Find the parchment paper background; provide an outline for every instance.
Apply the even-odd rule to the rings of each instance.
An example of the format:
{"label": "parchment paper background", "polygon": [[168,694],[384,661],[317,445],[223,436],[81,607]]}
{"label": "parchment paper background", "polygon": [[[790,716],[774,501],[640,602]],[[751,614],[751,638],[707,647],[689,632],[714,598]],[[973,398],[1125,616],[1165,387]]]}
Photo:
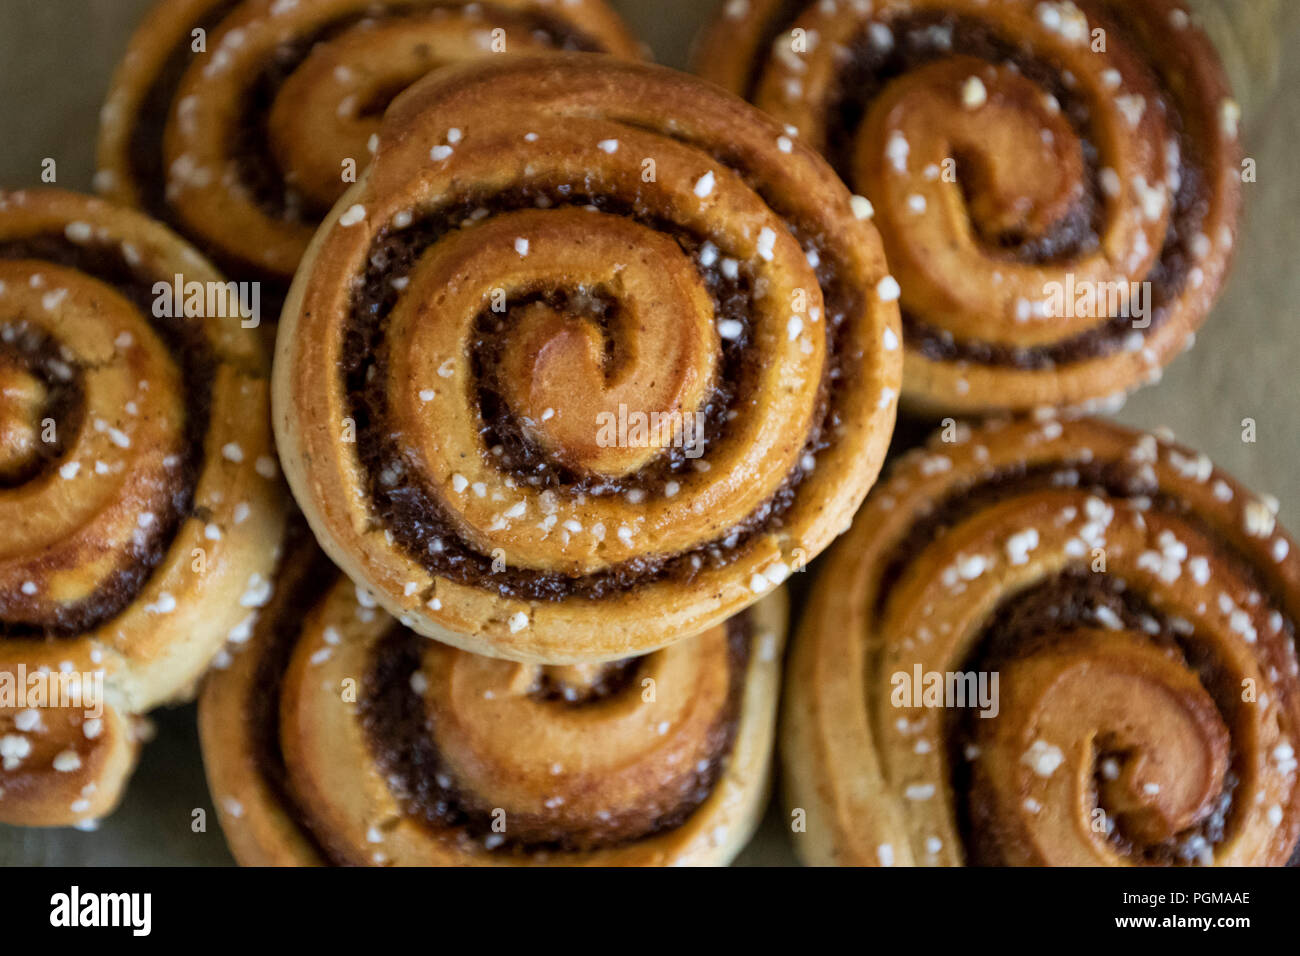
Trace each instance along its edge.
{"label": "parchment paper background", "polygon": [[[1192,0],[1221,50],[1243,109],[1243,141],[1258,165],[1258,183],[1245,185],[1245,223],[1229,285],[1193,350],[1173,362],[1160,384],[1140,391],[1116,417],[1142,427],[1169,426],[1183,442],[1199,448],[1258,491],[1276,493],[1282,504],[1281,521],[1300,532],[1300,448],[1297,443],[1300,400],[1296,369],[1300,359],[1300,271],[1297,267],[1300,201],[1300,3],[1293,0]],[[56,159],[59,186],[90,191],[98,112],[112,71],[132,30],[153,0],[0,0],[0,187],[39,186],[42,160]],[[230,864],[202,774],[192,706],[156,711],[157,738],[149,744],[122,806],[94,832],[0,827],[0,864]],[[685,69],[693,36],[721,0],[611,0],[662,63]],[[751,865],[793,863],[783,812],[774,807],[763,829],[739,861]],[[191,814],[196,807],[207,810],[207,833],[191,832]],[[1242,419],[1256,420],[1257,442],[1242,442]]]}

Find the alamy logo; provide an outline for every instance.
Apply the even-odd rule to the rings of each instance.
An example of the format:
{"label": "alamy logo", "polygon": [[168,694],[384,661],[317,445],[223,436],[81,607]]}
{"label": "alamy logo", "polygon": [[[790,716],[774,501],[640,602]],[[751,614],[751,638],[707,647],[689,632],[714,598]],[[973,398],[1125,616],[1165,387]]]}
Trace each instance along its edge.
{"label": "alamy logo", "polygon": [[917,663],[912,672],[898,671],[891,676],[891,703],[898,708],[979,708],[980,718],[995,718],[999,712],[999,672],[948,672],[926,671]]}
{"label": "alamy logo", "polygon": [[134,936],[148,936],[151,931],[151,893],[82,893],[77,885],[73,885],[68,893],[56,893],[51,898],[50,925],[56,927],[131,927]]}
{"label": "alamy logo", "polygon": [[617,414],[611,411],[602,411],[596,415],[598,447],[659,448],[675,447],[682,448],[686,458],[695,459],[703,456],[705,443],[705,415],[701,412],[656,412],[630,411],[625,403],[619,403]]}
{"label": "alamy logo", "polygon": [[20,662],[11,670],[0,670],[0,709],[22,710],[40,708],[80,708],[87,719],[96,719],[103,716],[104,694],[104,670],[86,672],[54,671],[47,668],[28,669],[25,663]]}
{"label": "alamy logo", "polygon": [[1121,282],[1076,280],[1074,273],[1066,273],[1064,282],[1051,281],[1044,285],[1044,315],[1049,318],[1133,318],[1133,328],[1142,329],[1150,326],[1151,312],[1151,291],[1149,282]]}
{"label": "alamy logo", "polygon": [[186,281],[182,275],[175,274],[172,283],[157,281],[152,289],[154,295],[153,314],[157,318],[170,317],[221,318],[239,317],[243,328],[257,328],[260,323],[260,282],[210,282]]}

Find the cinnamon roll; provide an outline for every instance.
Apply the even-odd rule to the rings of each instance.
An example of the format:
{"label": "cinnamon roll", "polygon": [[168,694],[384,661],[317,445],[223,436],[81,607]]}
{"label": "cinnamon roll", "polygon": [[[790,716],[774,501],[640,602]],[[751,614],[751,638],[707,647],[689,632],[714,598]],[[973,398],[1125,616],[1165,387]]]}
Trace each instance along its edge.
{"label": "cinnamon roll", "polygon": [[97,186],[104,195],[142,208],[191,239],[233,276],[266,280],[269,293],[283,293],[319,221],[366,164],[384,107],[398,91],[433,68],[478,57],[551,49],[601,51],[635,58],[639,47],[616,15],[600,0],[487,0],[163,0],[144,18],[115,77],[102,113]]}
{"label": "cinnamon roll", "polygon": [[268,362],[259,338],[232,319],[202,318],[170,306],[172,289],[228,288],[208,263],[172,233],[133,211],[62,191],[0,192],[0,528],[0,822],[56,826],[93,819],[112,809],[135,758],[133,716],[187,692],[210,659],[260,600],[280,532],[284,499],[273,462],[269,419]]}
{"label": "cinnamon roll", "polygon": [[282,561],[273,597],[246,643],[234,644],[204,685],[199,716],[204,759],[215,805],[233,854],[244,865],[619,865],[726,864],[747,842],[765,805],[785,616],[784,592],[780,590],[734,619],[649,656],[604,664],[548,667],[476,656],[421,637],[384,613],[366,593],[333,571],[303,528]]}
{"label": "cinnamon roll", "polygon": [[925,413],[1113,404],[1142,383],[1157,381],[1164,366],[1192,343],[1225,279],[1240,208],[1239,112],[1212,44],[1177,0],[1045,2],[1041,0],[738,0],[727,3],[698,48],[699,72],[755,102],[825,155],[873,213],[901,291],[905,350],[905,404]]}
{"label": "cinnamon roll", "polygon": [[955,426],[905,457],[872,495],[818,581],[792,654],[782,740],[790,807],[807,822],[794,841],[802,857],[814,863],[952,865],[1283,865],[1295,854],[1300,828],[1295,748],[1300,731],[1295,625],[1300,609],[1300,558],[1276,520],[1277,502],[1249,492],[1199,454],[1162,438],[1087,419],[991,425],[975,431]]}
{"label": "cinnamon roll", "polygon": [[745,103],[681,73],[599,57],[558,54],[437,72],[410,89],[390,106],[369,173],[331,212],[295,279],[279,333],[274,385],[275,423],[287,476],[319,540],[335,561],[413,629],[470,651],[547,664],[610,660],[643,653],[719,623],[773,588],[845,528],[874,479],[893,424],[901,361],[895,303],[876,234],[853,214],[850,196],[826,164]]}

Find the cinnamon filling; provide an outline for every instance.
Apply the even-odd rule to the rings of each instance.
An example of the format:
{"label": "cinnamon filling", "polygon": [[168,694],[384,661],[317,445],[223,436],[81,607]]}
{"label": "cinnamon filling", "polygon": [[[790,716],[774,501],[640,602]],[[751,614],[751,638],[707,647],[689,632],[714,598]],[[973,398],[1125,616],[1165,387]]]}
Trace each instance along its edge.
{"label": "cinnamon filling", "polygon": [[[773,9],[762,29],[754,49],[761,52],[771,50],[779,35],[792,27],[798,17],[811,6],[813,0],[783,0],[780,4]],[[765,64],[762,56],[754,56],[750,63],[749,73],[743,88],[742,94],[745,99],[752,102],[756,97],[761,80]]]}
{"label": "cinnamon filling", "polygon": [[[1003,601],[957,670],[983,673],[1001,671],[1007,662],[1062,640],[1074,627],[1104,627],[1097,609],[1109,609],[1123,628],[1177,654],[1210,695],[1228,727],[1239,726],[1240,689],[1233,675],[1222,666],[1209,641],[1159,611],[1147,597],[1114,574],[1096,574],[1086,566],[1071,568]],[[1269,594],[1248,559],[1178,500],[1141,477],[1139,466],[1123,461],[1093,461],[1085,463],[1061,462],[1003,468],[953,490],[915,523],[888,556],[881,574],[875,613],[881,615],[895,584],[922,551],[963,520],[1002,501],[1053,487],[1078,488],[1109,499],[1149,498],[1151,510],[1177,514],[1214,543],[1213,561],[1231,562],[1260,595]],[[1233,802],[1233,792],[1248,770],[1234,742],[1223,790],[1212,814],[1172,840],[1150,845],[1125,832],[1121,822],[1109,836],[1117,851],[1150,864],[1170,865],[1194,862],[1197,845],[1215,846],[1245,810]],[[985,818],[987,808],[970,798],[957,801],[958,825],[975,864],[1001,865],[993,823]],[[969,711],[948,714],[945,728],[953,793],[971,795],[972,772],[965,750],[975,739],[978,717]],[[1295,623],[1283,612],[1283,638],[1295,640]],[[1098,769],[1106,758],[1124,755],[1107,751],[1103,740],[1095,757]]]}
{"label": "cinnamon filling", "polygon": [[[154,282],[172,282],[173,276],[151,276],[130,265],[117,247],[99,243],[76,244],[61,235],[47,234],[0,242],[0,259],[44,261],[71,268],[106,283],[131,302],[150,323],[180,367],[189,395],[185,404],[184,451],[179,462],[164,476],[171,489],[167,508],[133,540],[121,557],[122,564],[104,577],[93,594],[77,602],[59,605],[52,619],[40,621],[0,620],[0,637],[71,637],[102,626],[133,603],[164,556],[184,520],[194,512],[194,491],[204,458],[204,441],[209,425],[215,362],[200,327],[184,318],[154,316]],[[66,405],[58,422],[63,442],[69,442],[86,423],[78,386],[70,385],[59,400]],[[75,363],[59,351],[59,359],[69,367],[73,384],[81,379]],[[52,455],[41,462],[42,471],[59,460]]]}
{"label": "cinnamon filling", "polygon": [[[193,56],[191,35],[187,32],[172,49],[141,100],[129,138],[129,155],[131,176],[138,191],[142,208],[155,219],[165,223],[178,231],[183,231],[183,224],[172,211],[166,196],[167,175],[162,145],[166,126],[177,91]],[[228,0],[217,4],[193,24],[193,28],[211,36],[219,25],[243,0]],[[202,251],[215,259],[210,248],[202,246]]]}
{"label": "cinnamon filling", "polygon": [[[419,666],[423,638],[398,625],[377,644],[372,668],[365,678],[361,707],[362,721],[382,771],[407,813],[439,834],[453,833],[495,853],[518,856],[556,852],[589,852],[633,843],[679,827],[705,802],[719,781],[735,741],[750,651],[751,631],[746,614],[727,622],[729,683],[726,701],[708,732],[705,749],[709,757],[681,770],[681,775],[668,786],[676,798],[673,805],[609,807],[609,812],[580,830],[559,832],[524,814],[512,814],[509,836],[493,832],[491,795],[463,792],[447,769],[437,746],[437,730],[410,681]],[[635,660],[607,665],[606,691],[574,700],[560,694],[555,707],[594,707],[618,694],[638,693],[633,680],[638,664]]]}
{"label": "cinnamon filling", "polygon": [[[244,701],[244,721],[249,734],[253,759],[261,776],[283,806],[295,807],[280,739],[279,721],[283,674],[287,671],[304,618],[330,588],[340,573],[319,548],[303,516],[295,512],[288,521],[281,559],[276,571],[271,599],[258,615],[253,642],[261,650],[254,677]],[[329,857],[323,847],[315,844],[315,849],[323,856]],[[311,840],[311,833],[304,828],[303,835]]]}
{"label": "cinnamon filling", "polygon": [[[528,306],[539,301],[567,314],[590,317],[605,333],[607,367],[618,362],[616,338],[610,331],[619,320],[619,302],[599,288],[571,290],[543,290],[514,298],[503,314],[484,309],[477,321],[472,346],[483,445],[493,450],[497,470],[539,490],[550,488],[570,495],[587,494],[597,497],[620,494],[633,487],[649,490],[691,470],[692,462],[683,447],[670,447],[636,475],[619,480],[581,474],[554,460],[525,433],[516,415],[508,408],[500,377],[500,353],[507,329]],[[700,410],[704,424],[699,437],[701,450],[727,436],[729,416],[743,395],[751,394],[755,367],[745,356],[754,331],[745,308],[751,298],[749,278],[742,274],[730,280],[716,267],[703,267],[698,247],[690,252],[710,293],[718,319],[736,321],[743,330],[735,339],[721,339],[722,359],[719,377]],[[692,237],[680,236],[678,240],[686,249]]]}
{"label": "cinnamon filling", "polygon": [[1187,511],[1177,500],[1160,494],[1158,487],[1143,478],[1139,468],[1128,461],[1052,462],[1029,466],[1018,463],[975,478],[950,490],[945,498],[936,502],[915,520],[904,537],[893,548],[883,566],[877,596],[876,614],[881,614],[895,584],[918,555],[953,526],[1001,501],[1052,488],[1074,488],[1089,490],[1102,498],[1133,498],[1143,496],[1152,498],[1152,506],[1183,512]]}
{"label": "cinnamon filling", "polygon": [[[531,207],[586,206],[630,218],[675,238],[685,253],[695,259],[718,318],[734,319],[744,331],[735,341],[723,340],[719,374],[703,410],[705,447],[726,437],[729,415],[744,414],[760,359],[746,346],[752,336],[751,316],[757,312],[751,280],[742,262],[734,280],[700,258],[706,239],[623,200],[582,194],[570,184],[520,186],[510,192],[454,200],[403,230],[383,229],[376,238],[360,287],[353,300],[340,369],[356,425],[358,455],[365,468],[374,513],[399,544],[431,573],[474,586],[491,586],[504,596],[553,601],[572,596],[595,598],[657,580],[689,580],[702,569],[728,566],[752,535],[783,520],[807,471],[796,465],[773,496],[720,539],[680,555],[637,558],[594,574],[574,576],[512,568],[494,571],[491,560],[462,541],[435,491],[407,465],[387,415],[385,320],[399,298],[393,282],[408,275],[424,251],[449,231],[482,219],[485,211],[501,213]],[[670,475],[689,472],[694,463],[677,454],[665,453],[634,475],[597,480],[579,478],[531,444],[494,386],[493,359],[498,327],[510,317],[490,312],[480,316],[472,346],[478,385],[477,401],[485,447],[502,449],[491,461],[492,467],[530,485],[568,495],[620,495],[632,489],[655,489]],[[847,360],[838,344],[848,316],[860,310],[860,293],[842,281],[832,251],[823,248],[814,230],[787,223],[803,248],[817,252],[817,279],[824,292],[829,355],[804,453],[813,455],[830,445],[838,418],[834,411]],[[535,297],[579,298],[604,321],[616,321],[617,306],[596,290],[537,290]]]}
{"label": "cinnamon filling", "polygon": [[[1175,514],[1213,543],[1216,559],[1232,563],[1253,589],[1264,595],[1270,592],[1253,567],[1252,561],[1230,542],[1217,535],[1207,522],[1191,511],[1184,500],[1164,492],[1142,475],[1141,465],[1119,460],[1091,462],[1057,462],[1028,466],[1018,464],[976,477],[970,482],[956,487],[913,523],[907,534],[895,545],[882,567],[875,612],[881,614],[894,586],[914,559],[950,528],[999,502],[1049,488],[1070,488],[1086,491],[1104,499],[1147,499],[1151,511]],[[1285,633],[1293,638],[1297,631],[1291,618],[1281,608]]]}
{"label": "cinnamon filling", "polygon": [[533,699],[543,701],[562,701],[572,704],[584,704],[598,702],[617,696],[633,685],[640,671],[643,658],[637,657],[600,665],[594,680],[577,684],[568,682],[557,674],[557,668],[549,668],[542,671],[536,686],[531,689],[530,695]]}
{"label": "cinnamon filling", "polygon": [[4,448],[6,459],[12,454],[15,459],[0,470],[0,489],[18,487],[39,477],[46,472],[62,457],[70,436],[78,433],[84,417],[84,381],[74,365],[66,361],[57,341],[42,329],[25,322],[8,323],[0,319],[0,372],[17,372],[37,384],[43,394],[39,412],[34,417],[36,421],[54,421],[53,441],[33,441],[21,457],[15,454],[19,449]]}
{"label": "cinnamon filling", "polygon": [[[1058,68],[1038,58],[1014,37],[1004,36],[997,25],[976,18],[935,12],[920,12],[887,19],[895,41],[887,51],[875,46],[866,30],[853,42],[837,80],[836,91],[827,105],[827,158],[845,180],[851,182],[854,136],[875,99],[890,81],[933,61],[964,53],[996,65],[1009,64],[1056,98],[1082,143],[1087,185],[1083,198],[1044,235],[1030,239],[1015,236],[985,237],[988,253],[1018,263],[1045,264],[1096,251],[1103,220],[1097,147],[1090,134],[1090,110],[1084,97],[1066,85]],[[1195,262],[1190,248],[1207,214],[1209,198],[1208,173],[1196,161],[1196,143],[1188,134],[1159,56],[1148,59],[1160,94],[1153,106],[1161,111],[1179,144],[1179,166],[1169,225],[1158,259],[1145,280],[1150,283],[1151,324],[1140,332],[1145,336],[1165,322]],[[1118,353],[1135,328],[1130,318],[1118,315],[1084,332],[1051,344],[1017,347],[975,340],[961,340],[904,309],[902,315],[907,343],[929,359],[1038,370]],[[774,39],[808,4],[791,3],[769,32]],[[1133,33],[1090,8],[1089,17],[1124,36]],[[959,183],[962,157],[956,157]]]}
{"label": "cinnamon filling", "polygon": [[[397,624],[374,645],[372,663],[361,684],[360,713],[372,752],[405,812],[439,834],[448,834],[503,855],[556,852],[587,852],[632,843],[680,827],[709,797],[722,775],[736,740],[753,636],[748,611],[727,622],[728,692],[705,741],[707,760],[685,768],[671,787],[678,799],[668,809],[616,808],[581,832],[549,832],[519,814],[511,814],[511,838],[503,839],[493,831],[493,804],[478,795],[461,791],[446,770],[437,746],[437,731],[410,681],[421,662],[421,648],[429,640]],[[259,616],[253,643],[259,650],[255,674],[244,700],[244,717],[257,770],[322,858],[343,866],[349,857],[331,843],[329,832],[313,832],[311,815],[292,790],[279,735],[282,683],[305,618],[340,574],[316,545],[301,515],[291,519],[272,597]],[[601,664],[597,675],[576,687],[551,670],[543,673],[528,695],[558,708],[590,708],[642,693],[637,681],[644,657]]]}
{"label": "cinnamon filling", "polygon": [[[315,222],[323,219],[330,209],[314,207],[285,183],[270,145],[271,137],[267,125],[272,107],[283,85],[310,55],[314,47],[363,22],[384,22],[421,12],[421,8],[409,6],[386,10],[377,14],[353,15],[322,25],[316,32],[281,46],[250,87],[235,136],[231,155],[240,173],[240,178],[263,211],[272,217],[303,222]],[[599,44],[562,20],[537,11],[509,10],[481,3],[484,23],[513,27],[547,38],[557,49],[584,52],[602,52]],[[402,89],[391,90],[387,100],[373,99],[366,104],[366,112],[379,115]],[[430,61],[429,69],[437,68],[438,63]]]}
{"label": "cinnamon filling", "polygon": [[[232,143],[231,155],[240,181],[263,211],[274,218],[308,223],[320,221],[329,209],[314,208],[286,182],[271,148],[267,125],[271,108],[285,82],[302,64],[316,46],[363,22],[381,22],[439,9],[456,12],[456,4],[417,6],[409,3],[360,15],[354,14],[320,25],[312,34],[282,45],[249,86]],[[173,49],[143,98],[130,134],[131,174],[141,194],[142,205],[152,216],[188,235],[187,229],[172,209],[166,195],[167,178],[162,147],[167,122],[182,79],[193,58],[190,35],[186,33]],[[539,11],[517,11],[479,3],[485,23],[498,22],[548,38],[557,49],[600,52],[601,45],[561,19]],[[244,0],[228,0],[210,11],[193,25],[211,35]],[[247,274],[251,267],[203,243],[201,236],[191,238],[229,274]],[[276,303],[287,293],[288,282],[264,275]],[[381,113],[401,90],[395,88],[387,99],[366,103],[367,113]]]}
{"label": "cinnamon filling", "polygon": [[[385,776],[402,801],[405,811],[440,833],[449,833],[505,854],[592,850],[634,842],[680,826],[709,796],[725,768],[737,731],[752,638],[747,612],[728,622],[728,694],[705,743],[709,761],[685,769],[676,789],[680,799],[666,812],[647,815],[634,808],[612,808],[609,816],[582,833],[540,833],[525,819],[512,815],[510,840],[500,843],[492,839],[492,805],[459,790],[443,768],[436,742],[437,727],[431,726],[419,695],[411,687],[411,676],[419,668],[424,638],[397,624],[374,647],[372,665],[363,680],[359,708],[370,746]],[[310,816],[293,794],[279,736],[282,682],[307,614],[331,588],[341,572],[320,551],[300,514],[291,518],[271,600],[260,614],[253,642],[259,655],[254,676],[244,700],[244,717],[257,770],[280,802],[300,824],[300,831],[322,857],[339,866],[348,862],[347,854],[333,845],[329,833],[314,833]],[[558,707],[593,707],[640,691],[637,679],[644,658],[631,658],[602,665],[595,678],[575,688],[553,673],[545,671],[529,695]]]}
{"label": "cinnamon filling", "polygon": [[[1178,627],[1124,580],[1113,575],[1096,574],[1086,568],[1068,570],[1004,601],[994,614],[959,671],[999,672],[1008,661],[1065,640],[1070,629],[1102,627],[1101,615],[1156,646],[1176,655],[1208,691],[1228,727],[1238,726],[1237,714],[1242,705],[1237,680],[1221,665],[1207,641]],[[1245,810],[1234,802],[1234,791],[1250,770],[1233,739],[1223,788],[1211,811],[1202,821],[1167,841],[1148,843],[1125,832],[1123,814],[1107,813],[1116,823],[1108,838],[1117,852],[1146,865],[1184,865],[1196,862],[1198,846],[1217,846],[1234,827]],[[975,740],[977,716],[970,710],[948,714],[946,733],[954,793],[972,795],[956,802],[957,823],[974,865],[1002,865],[993,822],[985,819],[988,808],[973,796],[971,764],[964,753]],[[1094,789],[1089,805],[1106,807],[1098,795],[1103,790],[1102,767],[1107,758],[1123,759],[1124,753],[1108,748],[1107,740],[1099,738],[1094,756]]]}
{"label": "cinnamon filling", "polygon": [[[848,168],[846,146],[872,99],[891,78],[931,61],[956,53],[970,54],[995,64],[1010,63],[1057,98],[1081,142],[1088,184],[1083,202],[1042,237],[1030,242],[1008,243],[993,251],[1016,262],[1045,263],[1096,250],[1101,218],[1098,152],[1090,137],[1088,104],[1064,84],[1057,70],[998,33],[993,26],[965,17],[920,14],[890,21],[896,41],[890,52],[881,54],[864,35],[857,43],[837,101],[829,113],[838,120],[831,124],[831,162],[842,172]],[[1190,246],[1207,212],[1208,192],[1203,171],[1192,162],[1196,145],[1182,128],[1180,114],[1156,59],[1152,61],[1160,91],[1157,102],[1179,143],[1178,188],[1175,193],[1169,227],[1156,264],[1146,279],[1150,284],[1150,326],[1139,331],[1145,336],[1165,322],[1193,264]],[[927,358],[938,361],[960,361],[1030,370],[1044,369],[1110,355],[1121,350],[1134,328],[1131,318],[1118,315],[1089,330],[1049,345],[1011,347],[995,343],[959,340],[904,309],[902,314],[905,338]]]}
{"label": "cinnamon filling", "polygon": [[[929,63],[960,54],[974,56],[993,64],[1013,64],[1022,75],[1056,98],[1083,145],[1083,155],[1089,186],[1081,202],[1045,235],[1031,239],[1012,235],[984,238],[997,242],[995,252],[1017,262],[1039,264],[1096,250],[1102,225],[1097,147],[1089,140],[1090,111],[1086,100],[1065,84],[1056,68],[1032,56],[1019,44],[1002,37],[993,26],[976,19],[936,13],[917,14],[888,20],[895,42],[887,51],[874,44],[865,30],[850,46],[851,54],[837,78],[837,90],[827,109],[827,157],[848,182],[857,131],[875,99],[890,82]],[[962,157],[957,156],[958,180],[962,184]]]}

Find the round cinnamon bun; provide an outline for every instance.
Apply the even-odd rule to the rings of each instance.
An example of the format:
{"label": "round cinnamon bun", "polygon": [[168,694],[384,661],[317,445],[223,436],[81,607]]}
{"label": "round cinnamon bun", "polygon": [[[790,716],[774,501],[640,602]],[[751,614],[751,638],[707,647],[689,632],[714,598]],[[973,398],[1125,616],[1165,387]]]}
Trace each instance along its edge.
{"label": "round cinnamon bun", "polygon": [[1087,419],[950,428],[902,459],[871,496],[818,581],[791,658],[782,741],[790,806],[806,813],[806,830],[794,840],[802,856],[813,863],[953,865],[1282,865],[1293,856],[1300,830],[1295,748],[1300,732],[1295,623],[1300,612],[1300,558],[1275,519],[1276,501],[1253,495],[1197,453],[1162,438]]}
{"label": "round cinnamon bun", "polygon": [[602,664],[547,667],[473,655],[421,637],[377,608],[372,598],[332,569],[303,527],[285,552],[272,599],[246,643],[233,644],[208,677],[200,701],[200,732],[208,778],[224,832],[238,861],[246,865],[621,865],[726,864],[745,845],[765,807],[785,618],[783,590],[726,623],[649,656]]}
{"label": "round cinnamon bun", "polygon": [[170,295],[173,290],[228,288],[206,261],[166,229],[133,211],[61,191],[0,192],[0,528],[0,822],[36,825],[68,824],[98,817],[113,807],[136,756],[131,716],[186,693],[228,636],[258,603],[281,531],[284,498],[273,461],[269,418],[268,359],[256,334],[240,328],[239,319],[198,318]]}
{"label": "round cinnamon bun", "polygon": [[896,311],[877,236],[852,213],[850,196],[825,163],[744,102],[682,73],[600,57],[556,54],[439,71],[408,90],[391,105],[367,176],[333,209],[295,279],[279,333],[274,384],[275,421],[282,460],[298,501],[329,556],[417,631],[478,653],[552,664],[614,659],[640,654],[713,626],[776,586],[844,529],[875,478],[893,424],[901,361]]}
{"label": "round cinnamon bun", "polygon": [[235,277],[259,277],[282,295],[319,221],[368,161],[383,110],[397,92],[432,69],[472,58],[541,50],[587,50],[637,57],[639,48],[619,19],[601,0],[486,0],[164,0],[143,20],[116,75],[102,113],[97,186],[106,196],[141,207],[187,236]]}
{"label": "round cinnamon bun", "polygon": [[827,157],[872,213],[900,288],[905,345],[904,404],[924,413],[1112,404],[1141,384],[1157,380],[1164,365],[1191,343],[1222,285],[1234,243],[1240,204],[1239,112],[1212,44],[1177,1],[1043,0],[739,0],[726,5],[699,47],[699,72],[758,104]]}

